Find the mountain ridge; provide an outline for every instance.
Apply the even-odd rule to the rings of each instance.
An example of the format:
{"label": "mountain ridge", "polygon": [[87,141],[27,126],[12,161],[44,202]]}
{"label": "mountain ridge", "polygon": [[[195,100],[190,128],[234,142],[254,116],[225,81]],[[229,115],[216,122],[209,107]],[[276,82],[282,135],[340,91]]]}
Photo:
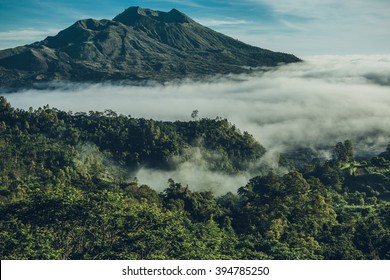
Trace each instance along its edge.
{"label": "mountain ridge", "polygon": [[248,72],[250,68],[277,66],[281,63],[300,62],[299,58],[289,54],[275,52],[251,46],[201,25],[176,9],[166,12],[157,11],[138,7],[131,7],[110,20],[83,19],[76,22],[56,35],[32,44],[0,51],[0,87],[18,88],[23,87],[31,87],[38,83],[57,81],[88,82],[127,81],[139,81],[152,80],[163,82],[175,79],[202,77],[219,74],[241,73]]}
{"label": "mountain ridge", "polygon": [[191,18],[186,15],[178,10],[174,8],[167,12],[159,11],[148,9],[142,8],[138,6],[136,7],[130,7],[123,12],[113,18],[113,21],[117,21],[122,23],[126,25],[130,25],[136,22],[141,17],[145,17],[152,18],[157,21],[169,23],[188,23],[195,22]]}

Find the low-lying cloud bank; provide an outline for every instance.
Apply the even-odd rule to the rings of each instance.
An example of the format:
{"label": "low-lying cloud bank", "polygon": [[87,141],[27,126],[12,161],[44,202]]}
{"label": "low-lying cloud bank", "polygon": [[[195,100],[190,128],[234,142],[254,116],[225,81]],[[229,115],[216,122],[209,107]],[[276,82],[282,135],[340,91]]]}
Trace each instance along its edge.
{"label": "low-lying cloud bank", "polygon": [[183,162],[179,159],[172,159],[176,164],[176,169],[172,171],[155,170],[146,168],[142,168],[134,175],[138,179],[140,183],[148,185],[159,191],[163,191],[167,186],[167,179],[171,178],[183,184],[189,185],[191,189],[199,191],[211,191],[216,195],[222,195],[228,192],[235,192],[238,187],[246,184],[251,176],[247,173],[233,175],[229,175],[219,172],[213,171],[212,173],[210,164],[204,156],[201,148],[198,147],[187,150],[188,161]]}
{"label": "low-lying cloud bank", "polygon": [[[183,184],[187,184],[192,190],[203,191],[211,191],[218,196],[231,192],[235,193],[239,187],[246,185],[250,178],[260,175],[265,175],[272,170],[279,174],[283,174],[287,173],[287,169],[279,165],[279,154],[274,152],[267,152],[259,161],[255,163],[247,170],[238,174],[229,175],[218,171],[213,171],[213,163],[208,160],[214,156],[206,153],[210,153],[201,147],[194,147],[187,150],[185,156],[189,160],[183,161],[181,157],[171,159],[176,167],[174,171],[155,170],[147,168],[142,168],[133,175],[138,179],[140,183],[148,185],[159,191],[163,191],[167,186],[166,182],[170,178]],[[212,160],[217,160],[218,155],[214,155],[215,159]]]}
{"label": "low-lying cloud bank", "polygon": [[271,151],[283,152],[295,147],[307,147],[317,150],[327,146],[332,146],[339,141],[350,139],[358,149],[383,150],[390,140],[390,55],[373,55],[371,56],[322,56],[305,58],[305,63],[282,66],[268,72],[218,78],[208,82],[196,82],[192,81],[155,86],[88,85],[67,85],[67,89],[60,89],[52,91],[42,91],[32,90],[5,95],[13,106],[26,109],[30,107],[36,108],[48,104],[52,107],[67,111],[100,111],[110,109],[126,115],[164,120],[190,120],[192,110],[199,109],[199,117],[214,118],[218,116],[227,119],[241,129],[252,133],[259,142]]}

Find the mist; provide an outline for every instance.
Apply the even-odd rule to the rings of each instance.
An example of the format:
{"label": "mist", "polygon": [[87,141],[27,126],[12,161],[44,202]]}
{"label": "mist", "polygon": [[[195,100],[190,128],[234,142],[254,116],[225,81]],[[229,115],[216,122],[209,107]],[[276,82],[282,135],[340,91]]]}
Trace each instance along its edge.
{"label": "mist", "polygon": [[[163,191],[167,186],[167,179],[171,178],[178,182],[189,186],[192,190],[201,191],[212,191],[217,196],[223,195],[229,192],[235,193],[239,187],[246,185],[249,180],[254,176],[265,175],[272,170],[274,172],[281,175],[287,173],[287,169],[279,164],[279,154],[274,152],[267,152],[258,162],[254,162],[248,169],[237,174],[233,174],[229,175],[219,171],[215,171],[214,164],[220,158],[218,154],[208,151],[201,146],[188,148],[184,153],[184,155],[172,158],[172,162],[175,167],[174,171],[157,170],[146,168],[142,168],[136,171],[134,175],[140,183],[149,185],[158,191]],[[185,162],[182,158],[186,158]]]}
{"label": "mist", "polygon": [[[47,104],[58,109],[75,112],[102,111],[110,109],[122,114],[140,118],[150,118],[160,120],[190,120],[192,110],[199,109],[199,118],[226,118],[242,131],[248,131],[271,153],[281,153],[304,147],[311,149],[322,156],[330,155],[327,149],[340,141],[350,139],[354,145],[357,152],[362,151],[380,152],[384,150],[390,138],[390,55],[355,56],[320,56],[303,58],[305,62],[281,66],[264,72],[260,71],[250,75],[233,75],[213,78],[206,81],[184,81],[168,83],[164,85],[134,86],[103,84],[84,85],[70,84],[56,90],[30,90],[5,95],[14,107],[26,109],[30,107],[37,108]],[[198,176],[195,169],[186,170],[185,165],[174,174],[155,173],[151,176],[144,174],[142,169],[136,176],[160,179],[169,175],[184,178],[186,173],[197,178],[207,178],[207,175]],[[237,183],[244,184],[247,176],[237,177]],[[221,178],[217,183],[228,181],[236,183],[232,178]],[[208,181],[216,180],[217,176],[214,172]],[[205,172],[207,167],[199,167],[199,171]]]}

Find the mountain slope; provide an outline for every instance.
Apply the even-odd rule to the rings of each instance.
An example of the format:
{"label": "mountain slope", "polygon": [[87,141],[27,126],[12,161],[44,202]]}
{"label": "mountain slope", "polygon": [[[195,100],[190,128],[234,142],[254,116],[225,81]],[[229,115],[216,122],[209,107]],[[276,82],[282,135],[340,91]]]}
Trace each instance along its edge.
{"label": "mountain slope", "polygon": [[184,14],[174,9],[169,12],[163,12],[135,7],[131,7],[111,20],[97,20],[91,19],[81,20],[54,36],[48,37],[44,40],[33,44],[0,51],[0,86],[7,87],[30,86],[37,82],[58,80],[73,81],[141,80],[151,80],[164,81],[179,78],[245,72],[249,68],[268,66],[275,66],[281,63],[288,63],[301,61],[296,57],[288,54],[274,52],[251,46],[214,31],[197,23]]}

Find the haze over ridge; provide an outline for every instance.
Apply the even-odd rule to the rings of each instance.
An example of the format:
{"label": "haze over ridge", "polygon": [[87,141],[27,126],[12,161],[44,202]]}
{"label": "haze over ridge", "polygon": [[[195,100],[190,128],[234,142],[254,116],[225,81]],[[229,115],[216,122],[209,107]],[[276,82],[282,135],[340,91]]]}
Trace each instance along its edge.
{"label": "haze over ridge", "polygon": [[[260,72],[250,75],[217,76],[207,82],[197,82],[189,80],[169,83],[165,85],[137,86],[127,86],[104,84],[64,84],[69,89],[47,90],[32,90],[6,95],[14,106],[27,109],[30,105],[35,108],[46,104],[63,110],[82,111],[113,109],[119,113],[132,116],[166,120],[190,120],[190,113],[198,108],[200,117],[226,117],[242,130],[248,130],[268,149],[284,150],[289,145],[315,145],[329,144],[350,137],[368,137],[367,133],[377,130],[387,134],[386,121],[390,119],[387,107],[390,103],[389,85],[390,69],[390,56],[321,56],[305,58],[305,63],[287,65],[265,73]],[[368,119],[370,125],[363,125]],[[387,141],[383,139],[382,145]]]}

